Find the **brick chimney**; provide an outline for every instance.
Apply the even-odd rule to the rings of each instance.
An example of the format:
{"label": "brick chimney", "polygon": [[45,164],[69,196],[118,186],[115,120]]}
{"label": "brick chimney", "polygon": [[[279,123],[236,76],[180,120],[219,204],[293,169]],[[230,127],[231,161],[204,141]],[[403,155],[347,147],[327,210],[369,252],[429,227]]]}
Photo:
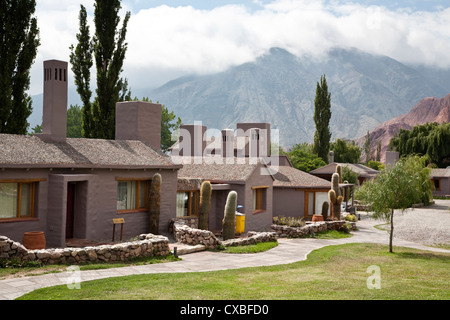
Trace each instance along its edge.
{"label": "brick chimney", "polygon": [[249,143],[245,150],[245,156],[248,157],[250,156],[255,157],[269,157],[271,154],[271,131],[269,123],[237,123],[237,133],[238,137],[244,136],[248,138]]}
{"label": "brick chimney", "polygon": [[225,129],[223,130],[222,131],[222,157],[232,159],[234,159],[234,130],[230,129]]}
{"label": "brick chimney", "polygon": [[162,105],[140,101],[132,101],[128,102],[120,102],[116,104],[116,125],[115,140],[138,140],[147,144],[156,150],[160,150],[161,146],[161,127]]}
{"label": "brick chimney", "polygon": [[329,153],[329,164],[334,163],[334,153],[335,152],[331,151]]}
{"label": "brick chimney", "polygon": [[68,95],[68,62],[56,60],[44,61],[44,80],[43,107],[43,113],[42,134],[37,135],[42,139],[49,142],[65,142],[67,134],[67,117]]}

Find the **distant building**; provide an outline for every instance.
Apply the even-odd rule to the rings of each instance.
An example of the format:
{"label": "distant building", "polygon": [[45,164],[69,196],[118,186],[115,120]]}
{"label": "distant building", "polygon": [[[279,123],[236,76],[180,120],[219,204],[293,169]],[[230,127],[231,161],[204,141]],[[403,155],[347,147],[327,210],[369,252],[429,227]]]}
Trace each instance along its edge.
{"label": "distant building", "polygon": [[433,185],[433,196],[441,196],[450,198],[450,167],[449,167],[445,169],[432,169],[431,172],[431,178]]}

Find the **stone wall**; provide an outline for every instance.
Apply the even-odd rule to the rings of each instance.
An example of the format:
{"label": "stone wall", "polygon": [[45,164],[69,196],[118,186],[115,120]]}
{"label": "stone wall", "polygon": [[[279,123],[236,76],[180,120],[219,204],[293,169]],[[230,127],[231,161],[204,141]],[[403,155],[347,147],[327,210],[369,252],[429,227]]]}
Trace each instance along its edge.
{"label": "stone wall", "polygon": [[198,245],[203,245],[210,250],[222,246],[233,246],[254,244],[261,242],[276,241],[277,237],[276,232],[262,232],[260,233],[251,231],[247,233],[247,237],[244,237],[222,241],[215,236],[213,232],[206,230],[202,230],[190,227],[181,223],[175,222],[173,225],[175,238],[178,243],[182,243],[193,246]]}
{"label": "stone wall", "polygon": [[132,258],[139,257],[164,256],[170,254],[169,241],[167,237],[150,234],[143,234],[139,236],[138,241],[122,243],[111,245],[103,245],[94,247],[72,248],[63,248],[36,250],[28,250],[20,242],[15,242],[5,236],[0,236],[0,258],[9,259],[18,259],[22,261],[34,261],[39,262],[43,265],[54,264],[76,264],[90,262],[115,262],[124,261]]}
{"label": "stone wall", "polygon": [[304,237],[309,235],[313,232],[315,233],[322,232],[330,230],[334,230],[341,231],[347,230],[346,224],[350,224],[351,230],[356,230],[356,223],[340,220],[338,221],[328,221],[308,223],[304,226],[300,227],[292,227],[284,225],[277,225],[275,224],[271,225],[271,229],[276,233],[278,237],[288,237],[295,238]]}

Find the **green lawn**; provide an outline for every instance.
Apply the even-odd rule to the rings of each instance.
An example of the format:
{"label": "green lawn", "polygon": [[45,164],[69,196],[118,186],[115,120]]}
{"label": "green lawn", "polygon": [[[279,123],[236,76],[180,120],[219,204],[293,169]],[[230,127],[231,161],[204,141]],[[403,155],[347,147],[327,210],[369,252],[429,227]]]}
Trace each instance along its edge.
{"label": "green lawn", "polygon": [[[213,300],[217,299],[226,300],[291,300],[313,299],[318,300],[352,300],[365,299],[412,300],[416,299],[429,300],[433,299],[450,300],[450,253],[435,253],[405,248],[394,247],[394,253],[389,253],[387,246],[372,244],[347,244],[327,247],[311,252],[306,261],[285,265],[213,272],[139,275],[83,282],[80,290],[69,290],[66,286],[62,286],[40,289],[24,296],[20,299],[41,300],[94,300],[132,300],[136,299],[155,300]],[[367,279],[371,274],[367,273],[368,266],[379,266],[381,273],[381,289],[367,289]]]}

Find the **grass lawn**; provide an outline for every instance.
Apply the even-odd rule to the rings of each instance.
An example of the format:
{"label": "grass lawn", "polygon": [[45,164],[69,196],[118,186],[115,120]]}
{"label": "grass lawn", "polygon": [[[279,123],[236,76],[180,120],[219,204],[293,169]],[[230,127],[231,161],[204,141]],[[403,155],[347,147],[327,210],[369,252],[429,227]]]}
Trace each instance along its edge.
{"label": "grass lawn", "polygon": [[[249,300],[303,300],[307,299],[322,300],[355,300],[364,299],[413,300],[417,299],[428,300],[436,299],[443,300],[450,300],[450,253],[436,253],[394,246],[394,253],[389,253],[387,246],[374,244],[347,244],[325,247],[310,253],[307,260],[291,264],[268,267],[246,268],[237,270],[191,273],[138,275],[83,282],[80,290],[70,290],[65,286],[61,286],[39,289],[20,298],[26,300],[190,300]],[[381,273],[381,289],[367,289],[367,280],[371,273],[367,273],[368,266],[379,266]]]}

